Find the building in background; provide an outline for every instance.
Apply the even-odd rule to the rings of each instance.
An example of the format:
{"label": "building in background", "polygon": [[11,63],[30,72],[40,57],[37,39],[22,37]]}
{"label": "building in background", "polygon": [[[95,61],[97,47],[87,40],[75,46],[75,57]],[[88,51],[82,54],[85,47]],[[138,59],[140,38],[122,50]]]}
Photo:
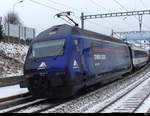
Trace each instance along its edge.
{"label": "building in background", "polygon": [[142,48],[147,49],[145,50],[150,50],[150,31],[130,31],[128,32],[114,32],[115,37],[123,38],[125,42],[131,43]]}
{"label": "building in background", "polygon": [[34,28],[27,27],[20,25],[9,24],[5,24],[4,27],[3,31],[5,36],[5,40],[7,38],[6,42],[7,41],[13,42],[17,43],[15,42],[19,41],[19,43],[26,44],[30,44],[30,42],[31,42],[34,37],[35,39],[36,33]]}
{"label": "building in background", "polygon": [[25,27],[21,25],[6,24],[4,26],[4,32],[5,36],[19,38],[21,40],[28,40],[26,39],[30,40],[34,38],[35,38],[35,29],[33,28]]}

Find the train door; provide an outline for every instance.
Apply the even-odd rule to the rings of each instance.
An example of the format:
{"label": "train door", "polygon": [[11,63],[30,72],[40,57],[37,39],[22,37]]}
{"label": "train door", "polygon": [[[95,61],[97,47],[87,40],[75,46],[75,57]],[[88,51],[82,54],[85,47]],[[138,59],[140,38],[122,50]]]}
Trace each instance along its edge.
{"label": "train door", "polygon": [[87,76],[86,75],[88,72],[88,65],[87,62],[88,64],[87,60],[86,55],[87,57],[88,51],[87,53],[88,49],[86,49],[85,44],[86,44],[84,39],[80,38],[81,39],[78,39],[79,50],[79,54],[82,68],[82,72],[83,76]]}
{"label": "train door", "polygon": [[83,54],[83,48],[84,50],[83,43],[83,39],[79,38],[75,38],[74,41],[75,48],[77,53],[76,54],[78,55],[78,59],[80,66],[80,70],[83,76],[87,73],[85,73],[86,71],[85,72],[86,68],[85,58]]}
{"label": "train door", "polygon": [[80,66],[80,70],[82,74],[83,72],[83,64],[81,54],[82,54],[81,51],[81,40],[79,39],[75,39],[74,42],[76,51],[78,56]]}

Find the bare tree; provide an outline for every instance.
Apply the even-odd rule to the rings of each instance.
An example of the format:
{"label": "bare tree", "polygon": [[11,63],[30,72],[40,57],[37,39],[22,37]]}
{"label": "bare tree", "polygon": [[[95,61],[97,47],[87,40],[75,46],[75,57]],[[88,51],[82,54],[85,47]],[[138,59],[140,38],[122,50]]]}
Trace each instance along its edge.
{"label": "bare tree", "polygon": [[4,16],[4,24],[9,24],[7,23],[17,25],[22,25],[21,21],[17,13],[15,12],[11,12],[13,11],[9,12],[8,12],[6,16]]}

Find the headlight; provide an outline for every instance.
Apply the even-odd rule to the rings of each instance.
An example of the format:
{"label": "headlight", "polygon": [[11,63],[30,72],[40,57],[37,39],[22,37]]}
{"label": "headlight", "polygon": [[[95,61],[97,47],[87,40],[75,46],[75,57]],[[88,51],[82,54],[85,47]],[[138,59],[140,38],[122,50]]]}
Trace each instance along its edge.
{"label": "headlight", "polygon": [[56,72],[55,75],[58,76],[63,76],[61,75],[66,76],[66,72]]}

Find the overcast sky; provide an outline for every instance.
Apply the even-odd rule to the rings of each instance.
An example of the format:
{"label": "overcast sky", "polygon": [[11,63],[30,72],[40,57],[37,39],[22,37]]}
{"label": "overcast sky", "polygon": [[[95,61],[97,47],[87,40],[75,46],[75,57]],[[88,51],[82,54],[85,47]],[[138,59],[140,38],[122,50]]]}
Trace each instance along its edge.
{"label": "overcast sky", "polygon": [[[37,33],[41,32],[43,30],[55,25],[66,23],[66,22],[60,19],[52,17],[56,14],[60,12],[67,11],[71,11],[74,13],[71,16],[75,21],[79,23],[79,26],[81,26],[80,21],[81,23],[80,18],[81,12],[84,12],[86,16],[87,15],[94,14],[100,14],[104,13],[129,11],[142,10],[149,10],[150,0],[24,0],[24,2],[17,4],[15,4],[21,0],[0,0],[0,16],[5,16],[9,11],[13,11],[13,6],[15,6],[14,8],[15,12],[17,12],[23,23],[23,25],[28,27],[35,28]],[[131,16],[126,18],[124,17],[110,18],[96,19],[86,20],[85,23],[85,28],[93,31],[109,35],[110,34],[112,29],[115,31],[139,31],[139,27],[138,16],[134,17],[135,16]],[[143,23],[142,30],[150,31],[150,15],[144,15],[143,18]]]}

